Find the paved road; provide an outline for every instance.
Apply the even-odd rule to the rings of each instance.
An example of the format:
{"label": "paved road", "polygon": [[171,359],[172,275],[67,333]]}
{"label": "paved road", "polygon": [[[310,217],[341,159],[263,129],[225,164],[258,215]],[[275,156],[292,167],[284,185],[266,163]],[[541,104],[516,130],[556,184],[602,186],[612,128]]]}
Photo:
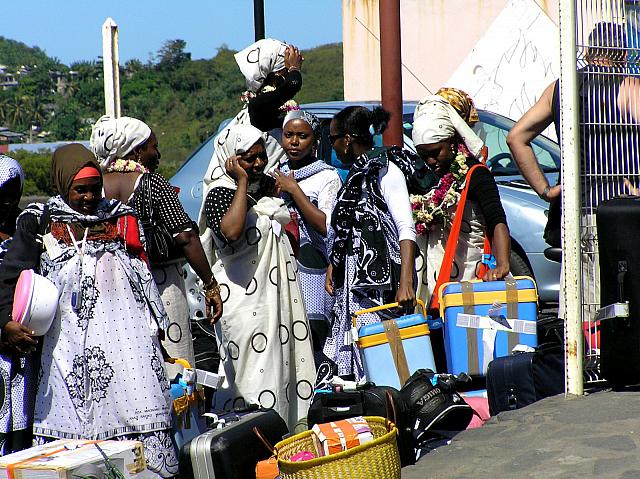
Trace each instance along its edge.
{"label": "paved road", "polygon": [[610,478],[628,479],[640,478],[640,392],[634,391],[617,392],[603,391],[567,400],[562,396],[551,397],[519,410],[502,413],[488,421],[482,428],[461,432],[450,445],[439,448],[425,456],[414,466],[404,468],[402,477],[407,479],[440,478],[473,479],[492,478],[533,478],[537,479]]}

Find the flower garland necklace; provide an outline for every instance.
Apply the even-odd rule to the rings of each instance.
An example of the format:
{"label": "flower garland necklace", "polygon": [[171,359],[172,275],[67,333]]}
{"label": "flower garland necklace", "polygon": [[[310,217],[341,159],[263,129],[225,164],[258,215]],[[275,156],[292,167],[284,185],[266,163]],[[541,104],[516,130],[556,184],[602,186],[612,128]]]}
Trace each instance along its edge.
{"label": "flower garland necklace", "polygon": [[460,197],[460,193],[469,169],[467,162],[468,150],[462,142],[458,147],[458,152],[451,164],[448,172],[440,180],[436,187],[424,195],[411,195],[412,212],[417,235],[426,235],[433,225],[438,224],[447,225],[451,219],[450,207],[456,204]]}
{"label": "flower garland necklace", "polygon": [[139,163],[133,160],[117,159],[110,163],[106,170],[107,173],[116,172],[126,173],[131,172],[147,173],[149,170]]}

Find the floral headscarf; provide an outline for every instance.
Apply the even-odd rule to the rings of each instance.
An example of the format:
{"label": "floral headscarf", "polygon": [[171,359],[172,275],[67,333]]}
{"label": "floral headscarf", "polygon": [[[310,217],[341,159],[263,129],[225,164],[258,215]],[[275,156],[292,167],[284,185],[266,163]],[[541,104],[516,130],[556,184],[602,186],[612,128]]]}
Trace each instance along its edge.
{"label": "floral headscarf", "polygon": [[436,93],[436,95],[440,95],[449,102],[468,125],[472,126],[479,121],[479,116],[472,99],[467,93],[456,88],[446,87],[441,87]]}
{"label": "floral headscarf", "polygon": [[14,159],[8,156],[0,154],[0,187],[1,187],[10,180],[19,177],[22,185],[24,184],[24,174],[20,164]]}

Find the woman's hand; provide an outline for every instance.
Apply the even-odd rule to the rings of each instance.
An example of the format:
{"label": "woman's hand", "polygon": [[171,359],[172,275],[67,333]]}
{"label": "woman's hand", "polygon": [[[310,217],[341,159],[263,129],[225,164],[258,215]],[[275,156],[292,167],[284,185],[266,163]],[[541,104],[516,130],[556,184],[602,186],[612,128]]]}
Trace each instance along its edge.
{"label": "woman's hand", "polygon": [[631,182],[628,178],[624,178],[623,180],[624,184],[627,189],[629,195],[636,196],[638,195],[639,191],[640,191],[638,187]]}
{"label": "woman's hand", "polygon": [[219,291],[217,291],[210,296],[205,298],[205,302],[206,306],[205,311],[207,318],[210,318],[210,324],[213,326],[220,318],[223,312],[223,304],[220,295]]}
{"label": "woman's hand", "polygon": [[400,308],[405,312],[411,312],[415,309],[416,303],[416,298],[415,291],[412,284],[405,284],[402,280],[396,293],[395,301],[399,304],[399,308]]}
{"label": "woman's hand", "polygon": [[225,165],[226,170],[229,176],[230,176],[237,181],[245,180],[248,181],[248,175],[245,169],[239,164],[240,156],[235,155],[226,160]]}
{"label": "woman's hand", "polygon": [[334,296],[335,294],[333,282],[333,265],[330,263],[327,269],[325,279],[325,289],[330,296]]}
{"label": "woman's hand", "polygon": [[35,352],[38,341],[34,338],[33,331],[19,323],[14,321],[9,321],[2,329],[2,336],[3,342],[5,342],[15,351],[21,354],[29,354]]}
{"label": "woman's hand", "polygon": [[300,70],[304,58],[301,54],[298,48],[293,45],[288,45],[286,49],[284,58],[285,66],[288,70],[294,69],[295,70]]}
{"label": "woman's hand", "polygon": [[483,281],[493,281],[502,280],[509,272],[509,266],[503,266],[497,265],[495,269],[491,269],[486,272],[483,277]]}
{"label": "woman's hand", "polygon": [[276,191],[285,192],[292,195],[300,189],[298,182],[294,178],[293,172],[290,172],[287,176],[278,169],[274,170],[274,175],[276,182]]}

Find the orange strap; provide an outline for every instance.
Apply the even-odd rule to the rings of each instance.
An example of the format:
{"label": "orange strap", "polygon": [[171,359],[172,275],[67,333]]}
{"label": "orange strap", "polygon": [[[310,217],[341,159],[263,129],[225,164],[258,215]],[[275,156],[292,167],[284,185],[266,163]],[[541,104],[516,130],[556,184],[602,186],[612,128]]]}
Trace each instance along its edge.
{"label": "orange strap", "polygon": [[[44,454],[40,454],[24,460],[14,463],[7,465],[7,473],[9,479],[15,479],[14,471],[16,468],[42,458],[52,456],[68,449],[65,447],[63,447]],[[104,441],[101,440],[95,440],[89,441],[78,447],[83,447],[87,445],[96,444]]]}
{"label": "orange strap", "polygon": [[[488,168],[483,164],[476,164],[471,168],[467,174],[465,185],[461,193],[456,210],[455,215],[448,238],[443,259],[438,276],[435,287],[433,291],[430,305],[430,309],[439,309],[438,291],[441,285],[449,281],[458,241],[467,195],[473,172],[478,168]],[[484,249],[484,254],[491,254],[491,245],[485,234]],[[487,266],[482,263],[477,272],[477,277],[482,277],[486,271]]]}

